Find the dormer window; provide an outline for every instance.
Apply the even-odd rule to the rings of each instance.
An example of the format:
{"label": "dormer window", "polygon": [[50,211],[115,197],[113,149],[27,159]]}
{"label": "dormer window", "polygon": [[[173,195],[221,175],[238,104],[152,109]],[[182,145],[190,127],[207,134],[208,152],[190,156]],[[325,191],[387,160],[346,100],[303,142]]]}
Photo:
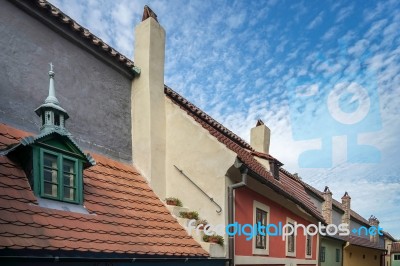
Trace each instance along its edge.
{"label": "dormer window", "polygon": [[82,175],[83,169],[95,165],[95,162],[89,154],[85,154],[72,139],[72,136],[65,127],[65,122],[69,117],[67,112],[60,106],[55,94],[54,79],[54,73],[51,64],[51,69],[49,73],[50,81],[49,90],[49,94],[45,101],[40,107],[35,110],[36,114],[40,116],[42,124],[39,135],[23,138],[20,143],[9,150],[10,156],[15,155],[16,158],[31,158],[20,161],[23,167],[29,177],[29,181],[36,196],[42,198],[42,201],[55,200],[69,203],[82,204],[83,200],[83,179]]}
{"label": "dormer window", "polygon": [[68,202],[79,203],[83,200],[81,198],[82,170],[81,163],[78,159],[59,153],[44,149],[40,149],[40,161],[39,165],[40,169],[40,196],[42,197],[55,199]]}

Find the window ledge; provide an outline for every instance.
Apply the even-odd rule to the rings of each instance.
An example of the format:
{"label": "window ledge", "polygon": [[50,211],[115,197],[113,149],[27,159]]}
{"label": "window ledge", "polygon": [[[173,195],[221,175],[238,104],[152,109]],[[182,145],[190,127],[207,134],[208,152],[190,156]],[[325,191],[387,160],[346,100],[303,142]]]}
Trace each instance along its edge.
{"label": "window ledge", "polygon": [[81,205],[58,201],[37,197],[37,200],[40,207],[65,211],[70,212],[85,214],[90,214],[87,210],[86,208]]}

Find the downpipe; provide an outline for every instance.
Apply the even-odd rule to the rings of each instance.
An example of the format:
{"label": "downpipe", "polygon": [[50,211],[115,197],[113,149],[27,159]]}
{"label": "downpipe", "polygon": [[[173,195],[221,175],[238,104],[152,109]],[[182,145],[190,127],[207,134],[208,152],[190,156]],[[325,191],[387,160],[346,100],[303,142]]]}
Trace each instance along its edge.
{"label": "downpipe", "polygon": [[[230,224],[234,223],[234,190],[242,187],[247,186],[247,174],[248,170],[246,166],[237,158],[234,164],[234,166],[240,170],[242,178],[241,182],[228,186],[228,224]],[[235,236],[229,236],[228,240],[229,246],[228,254],[229,258],[229,266],[234,266],[235,264],[234,260],[235,254],[234,244]]]}

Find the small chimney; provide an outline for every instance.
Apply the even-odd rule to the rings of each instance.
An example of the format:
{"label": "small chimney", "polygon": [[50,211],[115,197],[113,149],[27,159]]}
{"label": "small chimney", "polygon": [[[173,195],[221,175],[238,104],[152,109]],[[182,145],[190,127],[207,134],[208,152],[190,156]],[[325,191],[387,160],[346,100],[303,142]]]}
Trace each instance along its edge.
{"label": "small chimney", "polygon": [[376,228],[375,233],[377,234],[373,235],[371,233],[370,237],[370,241],[374,243],[378,243],[379,241],[379,236],[378,232],[379,224],[380,223],[378,219],[374,216],[372,214],[368,221],[370,226]]}
{"label": "small chimney", "polygon": [[332,192],[330,191],[328,186],[326,186],[324,190],[323,195],[324,201],[322,205],[322,214],[325,220],[328,224],[332,224]]}
{"label": "small chimney", "polygon": [[351,202],[351,198],[347,192],[345,192],[344,196],[340,199],[342,199],[342,207],[344,211],[344,213],[342,217],[342,223],[344,223],[348,225],[348,228],[350,228],[350,220]]}
{"label": "small chimney", "polygon": [[265,126],[263,121],[259,119],[257,122],[256,127],[252,128],[251,130],[250,143],[251,145],[256,151],[264,153],[269,154],[270,138],[271,133],[270,129],[266,126]]}

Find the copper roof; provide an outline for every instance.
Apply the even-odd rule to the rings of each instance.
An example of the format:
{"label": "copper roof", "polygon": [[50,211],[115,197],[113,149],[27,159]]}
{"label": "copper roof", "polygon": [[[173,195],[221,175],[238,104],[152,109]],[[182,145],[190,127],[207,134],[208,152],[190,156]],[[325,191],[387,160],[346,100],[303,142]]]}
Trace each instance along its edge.
{"label": "copper roof", "polygon": [[[89,252],[100,255],[125,257],[123,256],[202,257],[209,256],[198,243],[193,240],[171,215],[165,206],[151,189],[146,181],[133,166],[124,164],[105,157],[93,154],[97,165],[84,170],[84,206],[90,214],[84,214],[45,208],[38,205],[37,200],[29,184],[25,173],[17,163],[4,156],[0,156],[0,253],[21,252],[25,250],[47,252]],[[31,134],[18,130],[0,123],[0,150],[16,143],[23,137]]]}
{"label": "copper roof", "polygon": [[315,218],[324,222],[324,220],[321,214],[314,205],[303,187],[299,182],[289,175],[287,171],[280,170],[280,181],[276,180],[264,167],[263,165],[256,160],[255,156],[260,157],[277,160],[271,156],[256,152],[253,147],[241,138],[215,120],[210,116],[170,88],[165,85],[164,89],[166,96],[171,99],[174,103],[182,109],[219,141],[225,145],[226,147],[236,153],[239,159],[252,171],[261,178],[260,182],[263,182],[278,193],[291,200],[306,210],[311,215]]}

